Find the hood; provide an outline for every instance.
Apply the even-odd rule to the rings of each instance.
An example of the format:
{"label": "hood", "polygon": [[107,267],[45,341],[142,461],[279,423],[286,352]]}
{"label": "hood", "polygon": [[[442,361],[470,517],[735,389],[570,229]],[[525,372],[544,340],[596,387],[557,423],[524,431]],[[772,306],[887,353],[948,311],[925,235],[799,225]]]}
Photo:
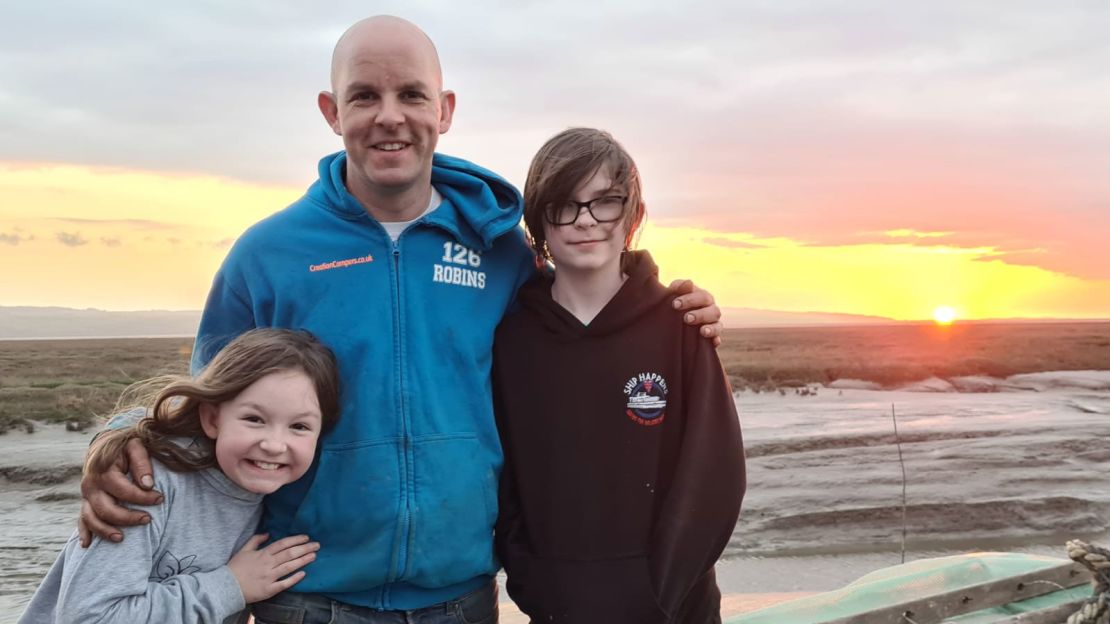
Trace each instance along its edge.
{"label": "hood", "polygon": [[[520,191],[495,173],[462,159],[437,153],[433,156],[432,183],[445,199],[440,207],[425,217],[424,222],[447,230],[461,243],[483,250],[489,249],[495,239],[518,226],[522,215],[523,202]],[[342,151],[322,158],[318,165],[319,178],[309,189],[308,196],[333,211],[348,219],[369,218],[363,206],[347,189],[344,183],[347,155]]]}
{"label": "hood", "polygon": [[575,316],[553,300],[551,296],[552,276],[545,274],[537,275],[522,287],[518,294],[518,301],[525,312],[537,316],[547,330],[568,339],[598,337],[608,335],[621,330],[653,310],[672,296],[672,292],[658,281],[658,268],[648,251],[626,252],[622,262],[624,271],[628,277],[615,295],[588,325],[583,325]]}

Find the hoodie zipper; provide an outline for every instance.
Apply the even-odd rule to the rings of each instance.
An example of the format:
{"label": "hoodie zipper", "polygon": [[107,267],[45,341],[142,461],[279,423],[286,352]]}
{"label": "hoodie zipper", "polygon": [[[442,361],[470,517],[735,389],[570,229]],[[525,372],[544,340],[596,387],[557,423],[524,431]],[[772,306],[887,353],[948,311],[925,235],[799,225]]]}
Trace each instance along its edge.
{"label": "hoodie zipper", "polygon": [[[401,428],[402,456],[401,488],[402,502],[394,552],[393,571],[391,583],[403,577],[408,564],[411,533],[413,456],[408,408],[405,398],[405,366],[406,354],[404,344],[404,310],[401,280],[401,255],[399,247],[400,237],[392,242],[393,278],[393,291],[395,312],[393,323],[397,392]],[[390,609],[388,587],[383,596],[383,608]]]}

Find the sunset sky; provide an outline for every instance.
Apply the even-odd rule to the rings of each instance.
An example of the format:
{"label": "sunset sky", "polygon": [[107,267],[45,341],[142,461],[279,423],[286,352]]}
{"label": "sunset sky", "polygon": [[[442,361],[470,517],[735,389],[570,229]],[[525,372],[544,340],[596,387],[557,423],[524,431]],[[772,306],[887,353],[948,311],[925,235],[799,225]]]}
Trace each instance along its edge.
{"label": "sunset sky", "polygon": [[245,227],[296,199],[315,176],[317,159],[342,147],[316,110],[315,95],[326,87],[331,49],[340,32],[369,11],[398,14],[422,25],[439,47],[447,86],[459,97],[452,129],[439,140],[440,151],[474,160],[521,184],[531,156],[547,137],[573,124],[606,128],[625,144],[641,167],[650,217],[639,246],[652,250],[666,278],[691,277],[729,307],[864,314],[904,319],[930,318],[938,306],[951,306],[959,318],[1040,317],[1110,319],[1110,3],[1041,1],[895,3],[879,0],[853,2],[473,2],[441,2],[222,3],[35,2],[4,7],[0,27],[0,304],[113,309],[199,309],[222,256]]}

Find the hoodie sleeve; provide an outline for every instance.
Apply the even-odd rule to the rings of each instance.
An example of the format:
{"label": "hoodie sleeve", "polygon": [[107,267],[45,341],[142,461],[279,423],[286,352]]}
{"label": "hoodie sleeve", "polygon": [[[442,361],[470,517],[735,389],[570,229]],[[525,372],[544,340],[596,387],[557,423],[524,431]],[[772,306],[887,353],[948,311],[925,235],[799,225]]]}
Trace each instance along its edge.
{"label": "hoodie sleeve", "polygon": [[684,328],[683,353],[683,385],[681,430],[669,444],[669,485],[653,526],[650,560],[650,569],[661,607],[669,614],[674,614],[696,582],[712,567],[723,551],[735,529],[746,484],[744,453],[736,407],[726,375],[711,342],[698,336],[696,328]]}
{"label": "hoodie sleeve", "polygon": [[[119,622],[159,622],[169,624],[200,624],[221,621],[245,609],[246,605],[237,581],[226,565],[209,571],[179,574],[158,582],[150,580],[152,562],[162,533],[166,527],[168,504],[164,502],[160,505],[141,508],[152,516],[149,524],[124,528],[125,538],[121,543],[109,543],[97,537],[87,549],[80,548],[75,536],[67,545],[55,611],[55,621],[77,624],[105,624]],[[173,494],[166,492],[166,502]],[[162,481],[158,486],[168,489]]]}
{"label": "hoodie sleeve", "polygon": [[245,288],[235,283],[233,266],[234,249],[216,275],[205,305],[197,332],[190,365],[192,374],[196,374],[229,342],[237,336],[257,326],[249,297],[244,294]]}
{"label": "hoodie sleeve", "polygon": [[528,602],[524,595],[528,584],[525,580],[529,558],[526,535],[522,519],[516,485],[511,468],[510,461],[507,457],[500,481],[499,494],[499,513],[495,528],[495,552],[506,572],[506,589],[510,597],[519,604]]}
{"label": "hoodie sleeve", "polygon": [[523,581],[523,567],[528,551],[512,455],[507,441],[508,435],[508,425],[504,420],[505,414],[500,395],[501,383],[499,379],[497,350],[495,345],[492,385],[494,392],[494,409],[497,426],[503,441],[504,462],[499,481],[498,502],[498,516],[495,525],[495,552],[507,574],[506,589],[513,600],[519,603],[522,599],[523,589],[526,585]]}

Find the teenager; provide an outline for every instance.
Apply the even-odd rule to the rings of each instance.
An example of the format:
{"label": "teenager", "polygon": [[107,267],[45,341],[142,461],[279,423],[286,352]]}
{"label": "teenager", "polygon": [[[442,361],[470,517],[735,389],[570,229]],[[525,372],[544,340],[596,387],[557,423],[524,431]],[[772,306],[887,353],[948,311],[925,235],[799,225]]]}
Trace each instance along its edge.
{"label": "teenager", "polygon": [[526,182],[524,218],[536,254],[554,265],[554,272],[541,271],[519,291],[520,310],[507,316],[497,331],[494,350],[495,409],[505,454],[496,547],[508,575],[508,593],[533,622],[631,624],[720,622],[720,595],[712,568],[735,529],[746,480],[739,424],[731,390],[712,344],[672,313],[670,291],[659,283],[656,266],[648,253],[627,251],[645,214],[635,162],[607,132],[575,127],[550,139],[534,157]]}

